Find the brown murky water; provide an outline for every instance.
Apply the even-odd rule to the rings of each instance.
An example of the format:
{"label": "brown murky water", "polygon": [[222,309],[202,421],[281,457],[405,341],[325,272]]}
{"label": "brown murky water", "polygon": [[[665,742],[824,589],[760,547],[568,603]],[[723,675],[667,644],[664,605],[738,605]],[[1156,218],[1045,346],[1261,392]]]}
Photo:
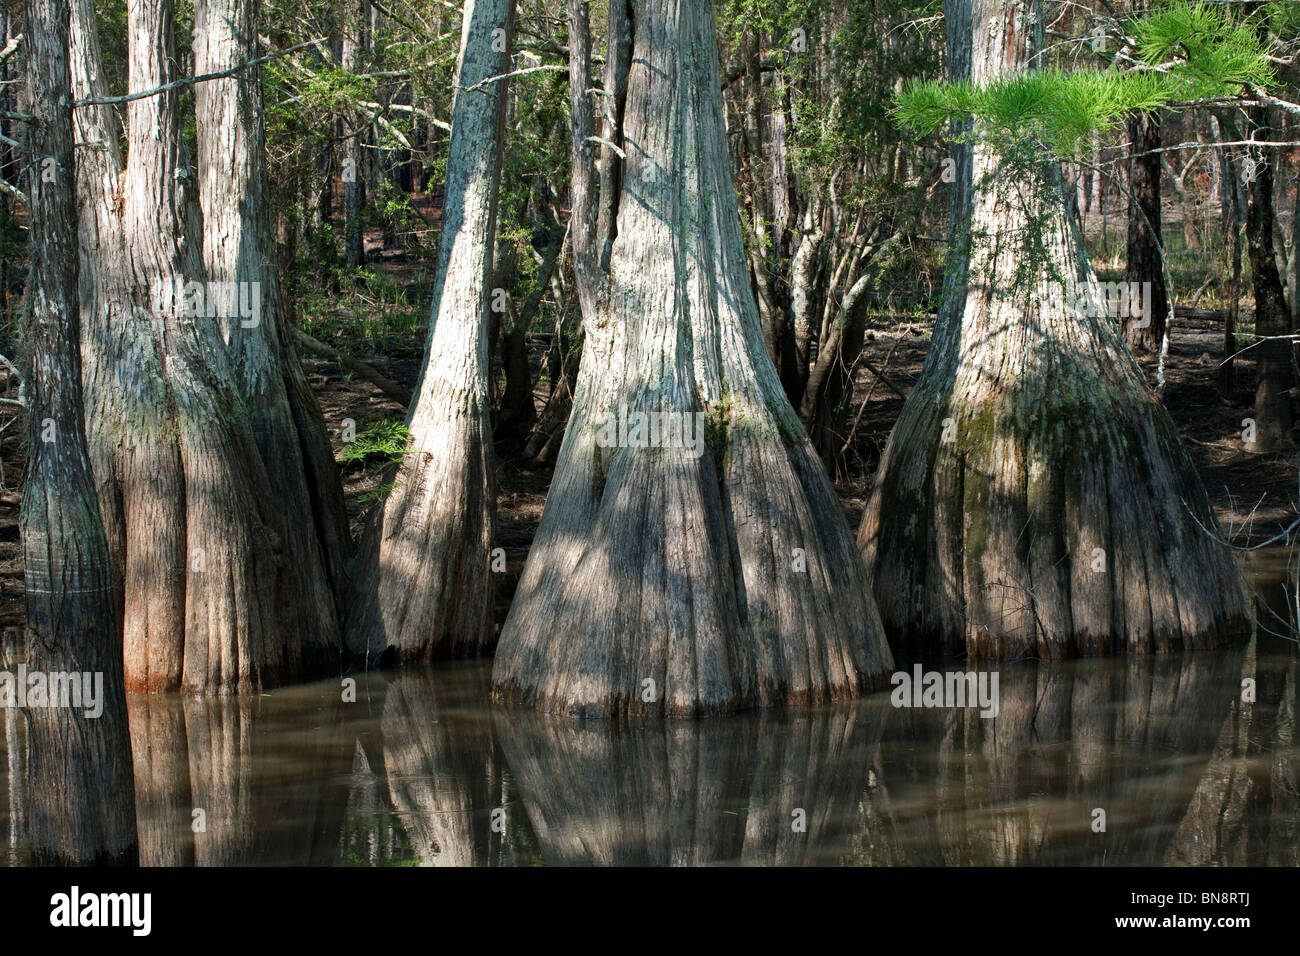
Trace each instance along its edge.
{"label": "brown murky water", "polygon": [[[1261,630],[1246,648],[1165,658],[999,666],[999,715],[982,719],[976,709],[893,707],[888,690],[852,704],[799,715],[767,713],[712,720],[653,722],[623,727],[526,715],[486,705],[487,662],[358,677],[352,703],[338,681],[291,688],[243,701],[131,700],[133,742],[165,757],[136,779],[141,856],[147,864],[492,865],[591,864],[1300,865],[1300,755],[1295,736],[1300,657],[1295,639]],[[11,710],[0,713],[0,862],[24,863],[23,715]],[[1285,556],[1274,550],[1253,562],[1263,625],[1275,632],[1295,594],[1283,590]]]}

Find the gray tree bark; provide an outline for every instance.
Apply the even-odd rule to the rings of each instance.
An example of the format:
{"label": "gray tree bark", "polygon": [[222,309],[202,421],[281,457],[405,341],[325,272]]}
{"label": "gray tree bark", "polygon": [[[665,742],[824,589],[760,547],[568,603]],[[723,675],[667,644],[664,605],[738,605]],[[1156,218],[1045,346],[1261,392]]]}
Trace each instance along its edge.
{"label": "gray tree bark", "polygon": [[[356,118],[349,118],[345,121],[353,131],[343,141],[342,177],[344,196],[345,231],[345,263],[349,268],[356,269],[363,265],[365,260],[364,239],[361,217],[361,209],[363,202],[362,158],[359,132],[356,131]],[[356,71],[362,31],[361,19],[364,3],[346,3],[342,19],[342,38],[340,64],[345,71]]]}
{"label": "gray tree bark", "polygon": [[487,343],[491,301],[491,273],[507,88],[505,80],[484,81],[509,72],[514,0],[465,0],[458,90],[455,101],[435,287],[424,365],[407,422],[411,434],[407,454],[387,476],[393,487],[372,513],[362,537],[348,619],[348,645],[353,654],[375,664],[387,655],[405,661],[476,655],[490,650],[495,639],[491,561],[495,506]]}
{"label": "gray tree bark", "polygon": [[[586,337],[573,408],[546,507],[497,651],[493,682],[497,697],[540,709],[589,716],[707,714],[757,706],[812,703],[855,695],[893,666],[864,573],[832,488],[784,392],[768,353],[747,271],[722,113],[713,4],[655,0],[627,8],[632,44],[619,142],[625,154],[619,192],[598,197],[617,211],[607,261],[596,214],[586,3],[570,0],[570,93],[573,116],[573,250]],[[682,447],[602,446],[601,433],[622,405],[635,412],[705,418],[700,455]]]}
{"label": "gray tree bark", "polygon": [[[1061,656],[1213,646],[1248,630],[1249,607],[1232,554],[1209,536],[1218,531],[1209,502],[1168,414],[1149,392],[1103,301],[1077,229],[1067,216],[1058,166],[1037,151],[998,158],[987,145],[954,146],[959,170],[944,299],[925,368],[890,437],[857,539],[870,567],[886,628],[910,641],[977,656]],[[985,84],[1030,68],[1041,45],[1043,22],[1038,0],[948,0],[945,9],[952,75]]]}
{"label": "gray tree bark", "polygon": [[[1274,235],[1274,171],[1270,162],[1260,164],[1248,187],[1245,230],[1250,261],[1255,309],[1255,334],[1265,339],[1256,348],[1257,377],[1254,410],[1256,440],[1249,450],[1265,454],[1285,453],[1294,447],[1294,420],[1291,390],[1295,383],[1294,342],[1285,338],[1292,330],[1282,278],[1277,265]],[[1260,110],[1255,118],[1261,126],[1267,119]]]}
{"label": "gray tree bark", "polygon": [[1136,325],[1131,314],[1123,324],[1127,344],[1135,351],[1159,353],[1165,336],[1168,302],[1161,248],[1162,238],[1162,206],[1160,190],[1160,154],[1142,155],[1159,149],[1161,144],[1161,123],[1158,115],[1141,116],[1131,119],[1128,126],[1133,158],[1129,159],[1127,248],[1125,282],[1130,283],[1149,283],[1151,292],[1149,302],[1149,323],[1144,326]]}
{"label": "gray tree bark", "polygon": [[[298,361],[282,306],[265,189],[263,111],[259,68],[195,86],[199,188],[203,212],[204,261],[211,282],[230,283],[259,307],[251,320],[238,315],[218,318],[241,395],[250,413],[253,433],[281,515],[293,594],[297,608],[305,662],[311,671],[332,665],[337,672],[342,643],[339,615],[344,561],[352,547],[340,482],[322,415]],[[195,5],[194,53],[196,74],[221,72],[256,58],[257,19],[253,0],[203,0]]]}

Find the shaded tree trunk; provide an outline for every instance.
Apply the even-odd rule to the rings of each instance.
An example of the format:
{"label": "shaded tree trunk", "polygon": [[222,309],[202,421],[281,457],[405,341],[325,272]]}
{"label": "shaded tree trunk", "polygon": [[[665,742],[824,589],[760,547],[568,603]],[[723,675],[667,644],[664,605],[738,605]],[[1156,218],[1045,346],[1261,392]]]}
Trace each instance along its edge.
{"label": "shaded tree trunk", "polygon": [[564,236],[553,233],[540,262],[535,287],[516,314],[512,309],[508,314],[509,326],[501,336],[501,357],[506,383],[501,399],[495,431],[496,439],[514,447],[522,446],[538,419],[533,397],[533,382],[527,347],[527,335],[556,269],[564,246]]}
{"label": "shaded tree trunk", "polygon": [[[855,695],[892,666],[866,580],[833,489],[787,399],[767,349],[749,280],[722,114],[713,4],[652,0],[627,10],[633,46],[626,78],[626,105],[615,139],[627,153],[618,193],[599,197],[616,208],[616,230],[602,232],[595,210],[589,35],[585,2],[571,0],[569,10],[573,170],[572,241],[586,336],[574,404],[544,513],[498,646],[493,681],[497,697],[540,709],[588,716],[707,714],[757,706],[818,702]],[[649,447],[609,440],[611,423],[621,412],[666,415],[702,439],[694,452],[683,439]]]}
{"label": "shaded tree trunk", "polygon": [[1224,335],[1224,360],[1221,364],[1218,385],[1220,394],[1230,399],[1236,387],[1236,377],[1237,332],[1241,293],[1242,259],[1242,217],[1236,180],[1231,175],[1231,162],[1225,151],[1224,170],[1224,188],[1228,195],[1224,203],[1227,212],[1223,219],[1225,228],[1231,231],[1231,260],[1232,264],[1231,295],[1225,318]]}
{"label": "shaded tree trunk", "polygon": [[[1257,165],[1254,178],[1249,183],[1246,207],[1246,239],[1251,268],[1255,308],[1255,334],[1260,337],[1285,336],[1291,333],[1290,317],[1275,253],[1274,224],[1273,160]],[[1249,451],[1267,454],[1289,451],[1294,445],[1291,389],[1295,383],[1293,364],[1293,342],[1282,337],[1260,342],[1256,349],[1257,380],[1255,398],[1256,442],[1247,446]]]}
{"label": "shaded tree trunk", "polygon": [[483,82],[509,71],[514,0],[467,0],[439,249],[439,259],[424,366],[407,420],[411,438],[404,458],[388,475],[393,487],[371,515],[362,538],[348,621],[348,641],[351,652],[374,665],[387,654],[404,661],[473,655],[489,651],[495,639],[490,555],[494,533],[495,501],[488,366],[490,291],[507,81]]}
{"label": "shaded tree trunk", "polygon": [[64,675],[89,692],[99,683],[102,713],[94,714],[89,699],[47,700],[44,707],[29,701],[27,767],[31,788],[27,834],[36,865],[133,864],[138,861],[129,734],[119,641],[119,606],[114,596],[108,545],[98,507],[84,432],[79,353],[78,259],[69,56],[69,0],[28,0],[26,6],[26,59],[34,122],[28,125],[31,268],[26,293],[30,309],[28,340],[29,439],[20,515],[25,579],[27,668],[44,674],[52,695],[55,675]]}
{"label": "shaded tree trunk", "polygon": [[1133,289],[1133,284],[1149,283],[1150,295],[1140,300],[1149,310],[1149,324],[1139,324],[1146,314],[1134,315],[1133,302],[1123,324],[1126,342],[1133,351],[1158,352],[1162,347],[1168,311],[1168,300],[1161,254],[1161,236],[1160,154],[1150,152],[1161,147],[1159,116],[1142,114],[1129,121],[1129,135],[1133,157],[1129,162],[1128,232],[1125,282]]}
{"label": "shaded tree trunk", "polygon": [[[1028,143],[999,157],[987,145],[955,145],[958,170],[943,304],[923,372],[890,437],[859,533],[887,629],[911,643],[982,657],[1048,657],[1215,646],[1248,629],[1249,609],[1233,555],[1209,536],[1217,528],[1210,504],[1166,410],[1155,401],[1111,320],[1076,226],[1067,216],[1058,165]],[[951,76],[983,85],[1028,69],[1042,45],[1042,8],[1038,0],[946,0]]]}
{"label": "shaded tree trunk", "polygon": [[[229,77],[200,84],[194,89],[198,140],[199,193],[203,205],[205,266],[209,280],[218,285],[232,283],[239,300],[256,306],[250,319],[242,314],[218,317],[240,393],[250,413],[254,437],[274,490],[290,567],[291,593],[296,601],[305,662],[312,671],[331,665],[337,670],[342,643],[337,604],[343,581],[343,564],[351,545],[341,486],[321,412],[298,361],[283,311],[265,189],[263,111],[259,69],[253,68]],[[201,74],[225,71],[256,57],[256,18],[253,0],[203,0],[195,5],[195,71]]]}
{"label": "shaded tree trunk", "polygon": [[[750,179],[751,227],[755,236],[749,248],[749,263],[760,323],[769,353],[792,401],[797,401],[802,387],[801,373],[806,376],[806,361],[801,363],[796,353],[795,326],[777,291],[775,277],[779,274],[785,258],[780,238],[781,224],[776,214],[777,194],[769,186],[774,177],[773,164],[782,160],[784,143],[765,143],[763,115],[764,100],[761,64],[761,36],[755,28],[746,31],[741,52],[744,70],[744,90],[741,119],[744,149],[740,157]],[[805,259],[812,262],[804,245]],[[816,243],[811,236],[804,243]]]}

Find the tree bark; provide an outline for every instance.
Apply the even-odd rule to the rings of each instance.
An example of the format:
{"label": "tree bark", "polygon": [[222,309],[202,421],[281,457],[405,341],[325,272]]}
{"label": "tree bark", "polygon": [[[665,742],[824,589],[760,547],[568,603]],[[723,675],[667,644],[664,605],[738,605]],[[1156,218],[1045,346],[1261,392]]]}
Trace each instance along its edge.
{"label": "tree bark", "polygon": [[1149,324],[1139,325],[1142,316],[1135,316],[1131,307],[1123,325],[1127,343],[1134,351],[1159,352],[1164,338],[1168,309],[1168,301],[1161,252],[1161,234],[1160,154],[1150,152],[1159,149],[1161,140],[1159,116],[1142,114],[1129,121],[1129,134],[1133,156],[1129,162],[1129,183],[1126,282],[1130,287],[1149,283],[1150,295],[1140,300],[1149,308]]}
{"label": "tree bark", "polygon": [[467,0],[439,250],[439,259],[424,366],[408,418],[410,442],[403,460],[388,474],[394,486],[372,514],[362,537],[348,621],[348,643],[353,654],[374,665],[387,655],[406,662],[475,655],[489,651],[494,643],[493,584],[490,563],[496,513],[487,348],[492,292],[488,287],[494,247],[507,80],[483,82],[509,71],[514,0]]}
{"label": "tree bark", "polygon": [[[352,131],[344,140],[341,176],[343,184],[345,225],[345,264],[350,269],[359,269],[365,262],[364,236],[361,212],[363,201],[363,176],[360,138],[355,117],[348,117],[345,121]],[[358,53],[361,43],[361,20],[363,3],[348,0],[342,18],[342,35],[340,65],[345,72],[356,72],[358,63]]]}
{"label": "tree bark", "polygon": [[[574,258],[586,337],[574,404],[541,523],[498,646],[493,681],[497,697],[539,709],[588,716],[708,714],[758,706],[820,702],[858,694],[893,665],[836,496],[785,394],[766,347],[748,274],[723,120],[712,3],[651,0],[631,10],[633,45],[620,143],[626,158],[608,269],[602,267],[590,216],[595,178],[590,129],[589,46],[572,38],[586,36],[586,3],[570,0]],[[601,438],[622,406],[630,413],[670,414],[705,439],[695,455],[682,442],[642,448]]]}
{"label": "tree bark", "polygon": [[[198,210],[192,173],[184,157],[176,90],[129,102],[129,157],[123,173],[117,151],[118,134],[111,110],[90,105],[76,110],[78,196],[80,207],[82,350],[86,430],[115,573],[115,588],[124,602],[124,657],[127,688],[141,692],[184,688],[193,693],[251,693],[297,674],[301,658],[299,627],[290,596],[274,499],[218,324],[206,314],[186,315],[187,298],[176,289],[209,290],[201,257]],[[128,6],[129,90],[155,89],[175,79],[172,0],[133,0]],[[104,95],[93,10],[89,0],[75,0],[73,93],[77,98]]]}
{"label": "tree bark", "polygon": [[34,121],[28,125],[31,268],[25,292],[29,306],[29,437],[20,518],[22,531],[29,673],[43,672],[50,686],[55,675],[66,675],[88,691],[100,685],[102,713],[94,714],[87,699],[78,707],[54,700],[28,706],[29,840],[36,865],[134,864],[138,861],[130,746],[119,639],[119,606],[114,596],[108,544],[99,512],[84,431],[79,342],[77,231],[69,53],[69,0],[27,0],[26,8],[26,60]]}
{"label": "tree bark", "polygon": [[[222,316],[220,324],[241,395],[249,411],[256,443],[276,496],[276,511],[290,566],[291,594],[296,604],[305,662],[310,670],[337,669],[342,646],[339,612],[344,561],[352,548],[342,490],[322,415],[299,363],[281,301],[265,188],[263,115],[260,69],[256,68],[195,86],[199,184],[204,220],[204,256],[207,275],[214,284],[231,283],[259,307],[254,317]],[[253,0],[203,0],[195,5],[195,71],[200,74],[220,72],[256,58],[256,15]]]}
{"label": "tree bark", "polygon": [[527,350],[527,334],[557,267],[564,246],[565,235],[553,232],[540,263],[535,287],[516,314],[509,314],[510,324],[501,337],[501,357],[506,383],[501,399],[495,430],[496,440],[512,447],[521,448],[538,419],[533,397],[533,381]]}
{"label": "tree bark", "polygon": [[[1166,411],[1150,394],[1113,321],[1105,316],[1102,294],[1075,223],[1066,216],[1062,177],[1056,164],[1030,143],[997,156],[987,145],[955,145],[958,168],[944,301],[922,375],[891,434],[859,533],[887,629],[909,643],[979,657],[1050,657],[1214,646],[1249,630],[1249,607],[1232,554],[1209,536],[1217,527],[1206,495]],[[1029,69],[1042,45],[1043,15],[1038,0],[946,0],[945,9],[952,76],[984,85]]]}

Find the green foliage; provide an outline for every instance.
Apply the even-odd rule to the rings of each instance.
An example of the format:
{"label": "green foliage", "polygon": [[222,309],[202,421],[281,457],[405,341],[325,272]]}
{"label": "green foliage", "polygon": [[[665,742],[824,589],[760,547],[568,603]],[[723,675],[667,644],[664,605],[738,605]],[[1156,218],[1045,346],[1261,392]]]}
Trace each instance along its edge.
{"label": "green foliage", "polygon": [[406,453],[411,437],[409,429],[403,421],[394,419],[384,419],[372,423],[359,431],[354,442],[345,443],[338,459],[344,464],[356,461],[362,461],[380,466],[399,461]]}
{"label": "green foliage", "polygon": [[1052,69],[999,79],[983,88],[966,81],[948,83],[930,80],[912,82],[899,96],[894,114],[899,122],[924,135],[932,132],[948,121],[972,114],[984,122],[986,135],[1010,134],[1042,140],[1064,156],[1072,155],[1095,131],[1110,131],[1132,113],[1155,110],[1174,99],[1178,86],[1168,78],[1152,72],[1125,73],[1084,70],[1068,72]]}
{"label": "green foliage", "polygon": [[1138,48],[1137,58],[1152,68],[1166,70],[1176,85],[1180,100],[1189,100],[1229,96],[1251,86],[1266,88],[1274,83],[1274,70],[1267,58],[1267,48],[1254,17],[1237,21],[1230,10],[1221,4],[1211,5],[1200,2],[1175,4],[1134,21],[1131,29]]}
{"label": "green foliage", "polygon": [[1095,132],[1110,132],[1131,115],[1202,100],[1233,97],[1253,87],[1269,88],[1276,79],[1257,25],[1252,19],[1237,19],[1224,5],[1178,2],[1136,19],[1129,25],[1137,64],[1128,70],[1086,68],[1070,71],[1054,68],[1003,77],[981,88],[967,81],[947,83],[928,79],[909,83],[897,97],[893,113],[898,122],[925,136],[947,122],[970,114],[982,122],[981,134],[991,139],[1022,137],[1041,141],[1062,157],[1071,156]]}

